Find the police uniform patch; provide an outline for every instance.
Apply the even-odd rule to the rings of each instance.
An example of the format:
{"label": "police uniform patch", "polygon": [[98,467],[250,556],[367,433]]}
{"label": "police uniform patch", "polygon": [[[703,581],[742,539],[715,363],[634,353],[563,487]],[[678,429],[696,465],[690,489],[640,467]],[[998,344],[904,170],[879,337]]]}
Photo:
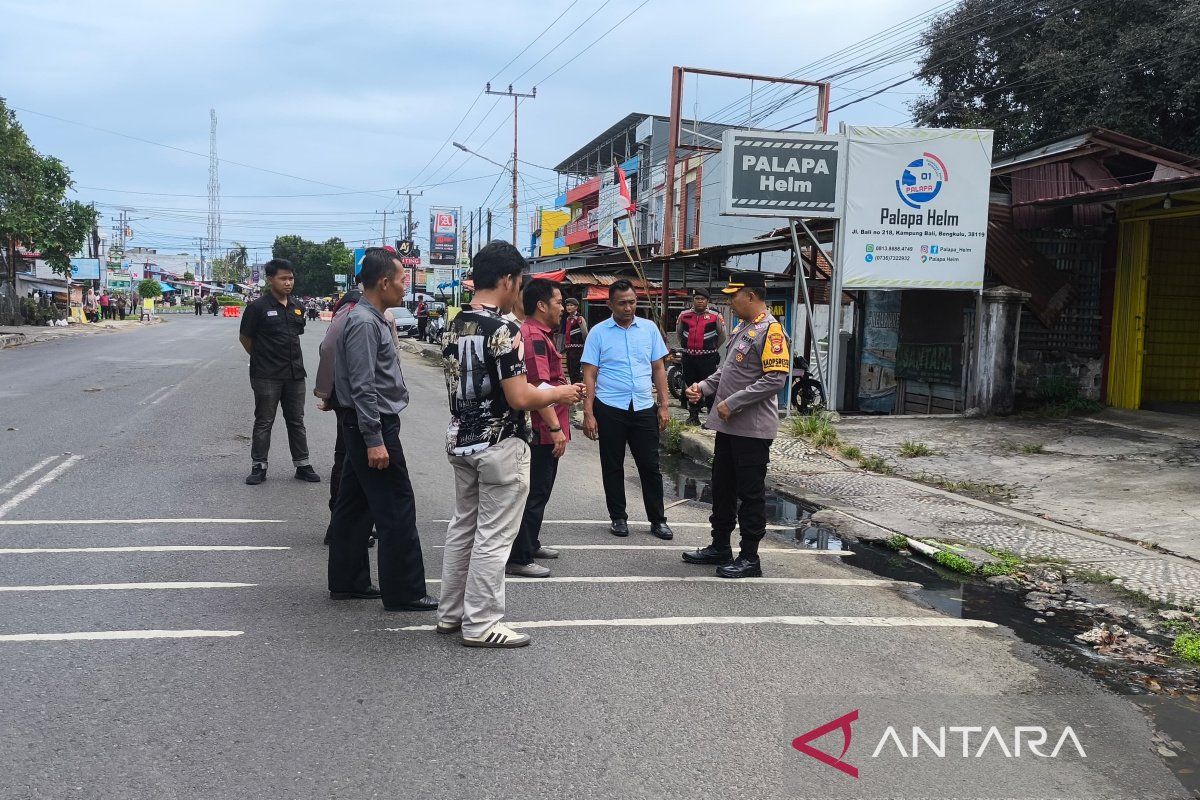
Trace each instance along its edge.
{"label": "police uniform patch", "polygon": [[784,344],[784,336],[780,333],[775,333],[768,336],[768,340],[772,353],[778,355],[783,352]]}
{"label": "police uniform patch", "polygon": [[739,363],[743,361],[745,356],[744,352],[738,352],[735,356],[735,361]]}
{"label": "police uniform patch", "polygon": [[295,307],[294,312],[297,315],[302,315],[302,313],[301,309]]}
{"label": "police uniform patch", "polygon": [[537,355],[543,356],[547,355],[546,342],[538,337],[532,341],[534,353]]}
{"label": "police uniform patch", "polygon": [[754,330],[747,331],[746,338],[751,340],[755,339],[758,333]]}

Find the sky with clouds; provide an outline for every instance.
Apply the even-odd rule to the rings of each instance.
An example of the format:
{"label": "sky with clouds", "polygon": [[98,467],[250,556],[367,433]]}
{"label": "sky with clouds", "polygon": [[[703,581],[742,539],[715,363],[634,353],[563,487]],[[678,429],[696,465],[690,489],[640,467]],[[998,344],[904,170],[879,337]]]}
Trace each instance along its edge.
{"label": "sky with clouds", "polygon": [[[511,100],[480,95],[485,83],[538,93],[520,106],[521,187],[520,238],[527,237],[529,211],[552,203],[559,187],[550,167],[630,112],[667,113],[671,66],[678,64],[775,75],[811,68],[800,77],[826,77],[852,64],[875,60],[872,69],[834,78],[833,104],[863,100],[833,115],[833,122],[902,124],[920,84],[913,81],[868,98],[868,94],[911,75],[923,15],[951,4],[934,0],[756,0],[487,0],[317,3],[306,0],[111,0],[105,3],[37,0],[0,0],[0,16],[10,34],[0,52],[0,91],[40,151],[61,157],[74,172],[77,199],[97,203],[106,221],[125,207],[136,221],[130,244],[191,253],[206,230],[209,108],[217,114],[224,242],[243,242],[265,260],[275,235],[293,233],[320,240],[336,235],[351,243],[382,237],[382,211],[407,208],[398,188],[425,192],[412,205],[423,232],[431,205],[493,208],[497,235],[510,227],[510,187],[499,167],[449,146],[451,138],[502,164],[512,156]],[[746,83],[705,78],[687,84],[685,109],[703,119],[743,122],[749,117]],[[774,128],[803,120],[814,106],[811,96],[800,96],[763,124]],[[894,26],[894,34],[845,52],[847,47]],[[399,229],[397,216],[387,216],[389,240]],[[772,99],[758,86],[758,109]]]}

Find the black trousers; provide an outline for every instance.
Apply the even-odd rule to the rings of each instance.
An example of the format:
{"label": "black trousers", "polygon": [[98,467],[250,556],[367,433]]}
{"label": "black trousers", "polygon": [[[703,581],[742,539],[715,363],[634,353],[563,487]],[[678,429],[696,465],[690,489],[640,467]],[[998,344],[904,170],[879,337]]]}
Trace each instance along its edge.
{"label": "black trousers", "polygon": [[202,306],[199,304],[194,304],[194,315],[198,316],[202,315]]}
{"label": "black trousers", "polygon": [[611,519],[627,519],[624,480],[624,462],[626,445],[632,454],[638,470],[647,518],[651,523],[666,522],[663,483],[658,459],[659,431],[655,406],[640,411],[616,408],[595,400],[593,410],[597,423],[602,476],[608,512]]}
{"label": "black trousers", "polygon": [[526,502],[520,527],[507,563],[518,565],[526,565],[534,562],[534,554],[541,547],[540,532],[545,510],[552,493],[557,474],[559,459],[553,456],[554,444],[532,444],[530,448],[530,490]]}
{"label": "black trousers", "polygon": [[[690,386],[706,379],[716,371],[720,364],[720,358],[719,354],[714,353],[710,355],[683,355],[681,365],[685,386]],[[701,408],[711,413],[715,398],[715,393],[697,403],[689,403],[685,395],[682,401],[682,406],[689,409],[692,415],[698,414]]]}
{"label": "black trousers", "polygon": [[398,416],[386,415],[381,418],[383,438],[390,458],[388,467],[382,470],[369,468],[367,460],[367,446],[359,428],[356,414],[351,411],[340,416],[346,454],[331,525],[328,559],[328,587],[331,592],[345,592],[365,589],[371,584],[367,549],[368,539],[373,523],[378,541],[379,586],[384,606],[400,605],[417,600],[426,594],[425,573],[416,519],[415,498],[399,436],[400,425]]}
{"label": "black trousers", "polygon": [[267,464],[273,426],[277,409],[281,406],[287,428],[290,452],[295,467],[310,464],[304,421],[305,379],[285,380],[251,378],[251,386],[254,393],[255,403],[251,450],[251,457],[254,464]]}
{"label": "black trousers", "polygon": [[581,359],[583,350],[580,348],[566,348],[566,360],[569,380],[573,383],[579,383],[583,382],[582,367]]}
{"label": "black trousers", "polygon": [[711,517],[713,547],[728,549],[735,525],[740,526],[741,538],[741,555],[757,558],[758,544],[765,535],[766,518],[765,499],[765,485],[771,440],[730,435],[718,431],[716,438],[712,474],[712,510]]}
{"label": "black trousers", "polygon": [[330,475],[330,496],[328,504],[331,515],[334,510],[337,498],[346,455],[345,439],[342,428],[342,419],[345,414],[354,412],[348,409],[337,408],[333,409],[337,419],[333,466]]}

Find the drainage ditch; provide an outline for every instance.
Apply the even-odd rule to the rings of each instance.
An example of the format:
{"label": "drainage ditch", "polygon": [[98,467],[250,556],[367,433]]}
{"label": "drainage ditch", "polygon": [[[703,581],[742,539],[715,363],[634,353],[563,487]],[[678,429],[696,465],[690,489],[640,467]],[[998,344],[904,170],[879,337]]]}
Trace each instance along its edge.
{"label": "drainage ditch", "polygon": [[[1025,592],[1006,591],[984,581],[958,574],[926,560],[860,541],[846,542],[831,529],[812,525],[809,518],[822,507],[767,489],[767,523],[792,528],[768,533],[777,540],[809,549],[853,550],[854,556],[843,563],[884,578],[918,583],[921,588],[904,592],[912,599],[949,616],[990,621],[1012,630],[1018,638],[1034,646],[1049,660],[1087,675],[1115,694],[1126,696],[1148,715],[1157,733],[1154,745],[1161,759],[1188,791],[1200,797],[1200,671],[1169,659],[1166,664],[1138,663],[1101,654],[1074,638],[1101,623],[1115,620],[1100,614],[1055,607],[1053,615],[1025,607]],[[710,472],[686,458],[678,455],[663,455],[661,460],[667,491],[677,500],[711,505]],[[1169,639],[1142,634],[1169,652]],[[1099,589],[1071,584],[1071,590],[1085,596]],[[1143,609],[1143,616],[1153,616],[1151,609]]]}

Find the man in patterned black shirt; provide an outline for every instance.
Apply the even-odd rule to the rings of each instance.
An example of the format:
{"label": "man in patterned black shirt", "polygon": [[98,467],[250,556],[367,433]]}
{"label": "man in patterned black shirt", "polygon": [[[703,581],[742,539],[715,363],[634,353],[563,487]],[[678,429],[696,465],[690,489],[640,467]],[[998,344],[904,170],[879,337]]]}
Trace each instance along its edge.
{"label": "man in patterned black shirt", "polygon": [[493,240],[473,257],[471,271],[476,291],[472,304],[452,320],[445,334],[444,367],[451,413],[447,434],[447,454],[455,474],[456,511],[448,527],[443,559],[442,589],[437,630],[447,634],[461,631],[466,646],[511,648],[529,645],[530,637],[500,624],[504,614],[504,579],[506,563],[520,523],[529,488],[529,426],[526,412],[557,404],[570,405],[580,401],[580,387],[574,385],[540,388],[527,383],[519,326],[503,318],[519,300],[521,276],[527,265],[519,251],[509,243]]}

